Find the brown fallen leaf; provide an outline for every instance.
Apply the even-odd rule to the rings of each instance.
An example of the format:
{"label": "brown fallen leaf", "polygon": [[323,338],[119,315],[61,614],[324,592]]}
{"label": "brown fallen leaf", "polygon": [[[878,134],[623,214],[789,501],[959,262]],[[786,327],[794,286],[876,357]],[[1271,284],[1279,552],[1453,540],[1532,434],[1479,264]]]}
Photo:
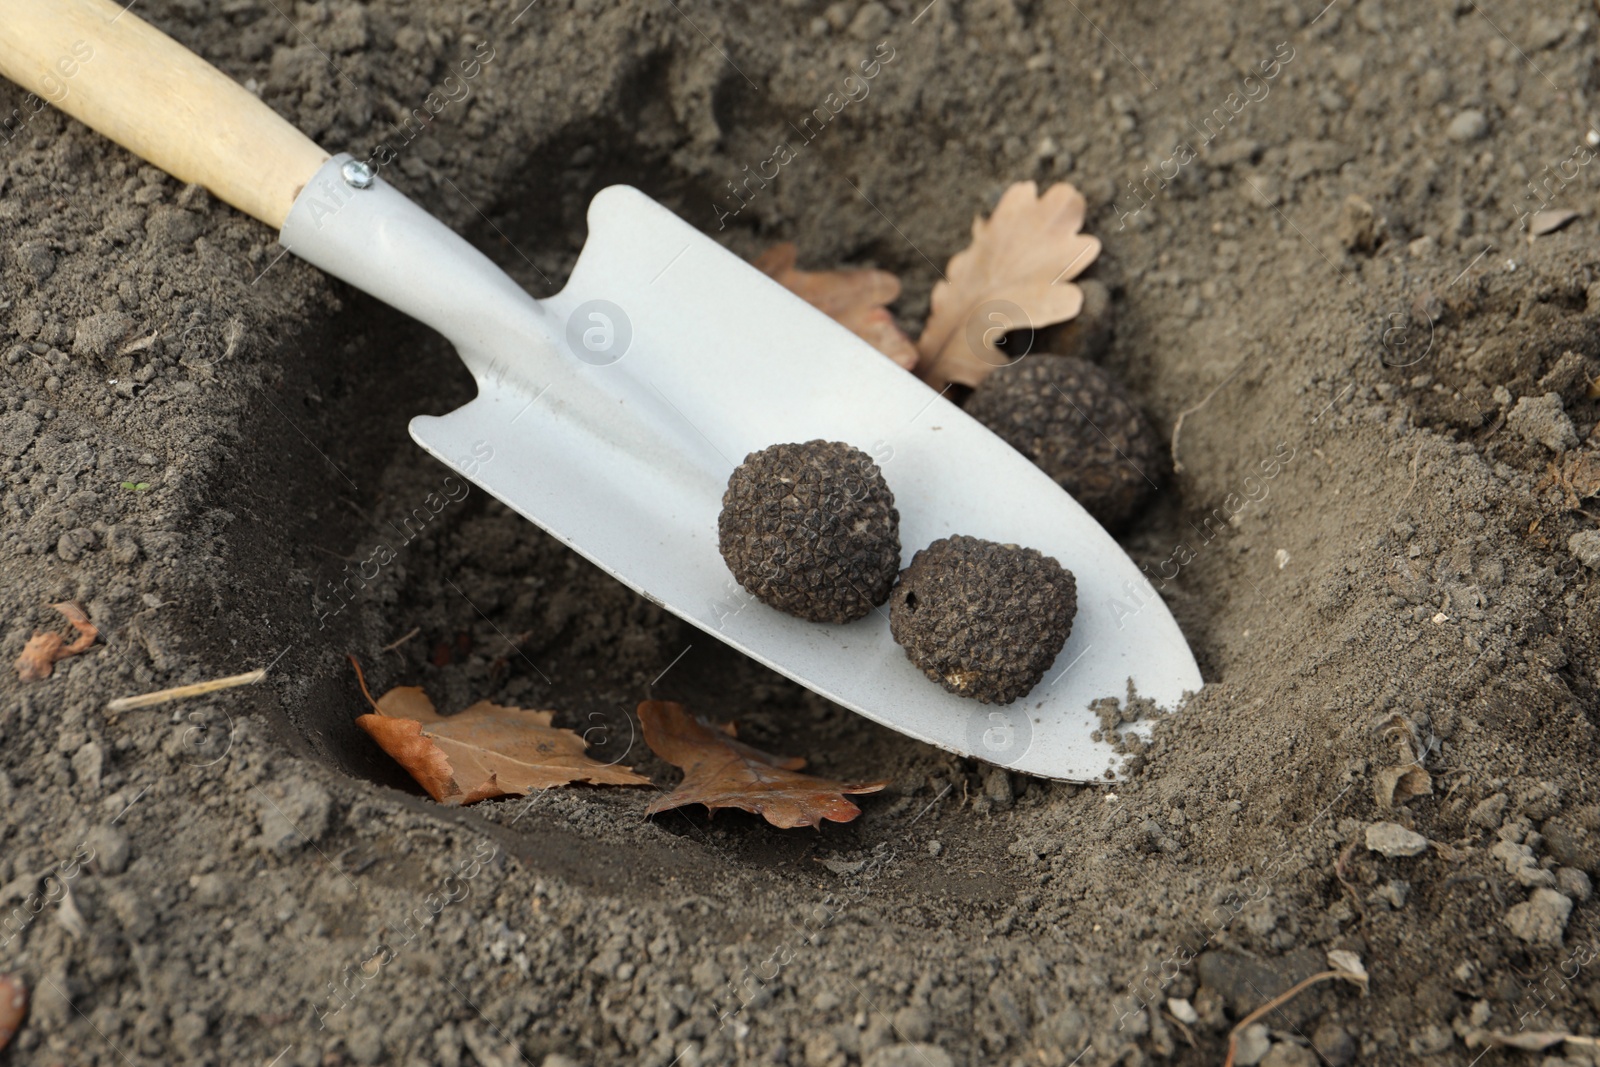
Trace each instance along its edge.
{"label": "brown fallen leaf", "polygon": [[849,784],[799,773],[806,760],[773,756],[736,740],[733,724],[715,728],[692,716],[682,704],[664,701],[643,701],[637,708],[648,747],[664,760],[684,770],[684,777],[672,794],[656,799],[647,809],[648,815],[692,804],[702,804],[709,809],[736,808],[756,813],[778,828],[820,827],[821,821],[850,822],[860,814],[860,809],[843,794],[867,794],[883,789],[888,782]]}
{"label": "brown fallen leaf", "polygon": [[916,347],[898,327],[887,306],[900,296],[901,283],[893,273],[874,269],[855,269],[824,271],[804,271],[796,268],[797,246],[786,241],[768,249],[755,259],[754,266],[861,337],[904,369],[913,369],[918,359]]}
{"label": "brown fallen leaf", "polygon": [[81,606],[71,601],[49,605],[63,615],[78,631],[79,636],[70,644],[58,633],[49,631],[38,633],[31,637],[15,663],[21,681],[38,681],[48,678],[53,672],[53,666],[59,660],[85,652],[96,642],[99,632],[89,619]]}
{"label": "brown fallen leaf", "polygon": [[976,388],[995,369],[1012,361],[996,345],[1008,330],[1039,328],[1073,319],[1081,309],[1084,295],[1070,280],[1088,268],[1099,255],[1102,242],[1081,232],[1086,210],[1085,198],[1070,184],[1059,182],[1040,196],[1033,181],[1015,183],[1007,189],[988,219],[974,219],[971,244],[949,260],[946,277],[932,291],[930,316],[917,345],[919,356],[916,373],[937,390],[952,382]]}
{"label": "brown fallen leaf", "polygon": [[437,801],[454,806],[505,795],[523,795],[536,790],[579,782],[614,785],[649,785],[649,779],[624,766],[600,763],[587,756],[585,741],[571,730],[551,727],[553,712],[519,709],[481,701],[453,716],[440,716],[422,688],[396,686],[374,703],[362,679],[362,690],[376,710],[355,721]]}
{"label": "brown fallen leaf", "polygon": [[1600,454],[1590,449],[1582,449],[1567,453],[1562,467],[1551,481],[1564,491],[1566,506],[1571,510],[1581,510],[1583,501],[1600,495]]}
{"label": "brown fallen leaf", "polygon": [[1432,776],[1421,766],[1412,764],[1408,766],[1384,767],[1375,772],[1374,779],[1375,798],[1380,807],[1387,809],[1416,797],[1433,794]]}
{"label": "brown fallen leaf", "polygon": [[28,990],[21,977],[13,974],[0,974],[0,1051],[4,1050],[22,1025],[27,1013],[29,998]]}

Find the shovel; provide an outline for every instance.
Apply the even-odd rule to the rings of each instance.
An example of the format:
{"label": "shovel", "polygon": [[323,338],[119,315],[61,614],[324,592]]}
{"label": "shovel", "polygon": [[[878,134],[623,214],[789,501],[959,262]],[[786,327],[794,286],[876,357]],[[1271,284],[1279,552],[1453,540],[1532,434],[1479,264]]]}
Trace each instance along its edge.
{"label": "shovel", "polygon": [[[826,698],[910,737],[1028,774],[1079,781],[1115,779],[1121,764],[1090,702],[1136,694],[1170,710],[1202,684],[1194,658],[1168,610],[1135,564],[1070,495],[995,435],[845,329],[633,187],[606,187],[590,203],[588,240],[564,290],[544,300],[532,298],[478,250],[377,176],[373,163],[325,152],[225,75],[110,0],[0,0],[0,72],[149,162],[278,230],[283,248],[438,331],[454,345],[477,381],[477,398],[448,415],[413,418],[409,431],[424,449],[640,594]],[[897,500],[905,559],[937,538],[962,533],[1037,548],[1076,574],[1079,610],[1066,646],[1034,692],[1007,706],[982,705],[947,692],[921,674],[891,638],[885,610],[843,627],[810,623],[770,610],[735,584],[718,551],[717,518],[728,476],[747,454],[777,442],[846,441],[876,458]]]}

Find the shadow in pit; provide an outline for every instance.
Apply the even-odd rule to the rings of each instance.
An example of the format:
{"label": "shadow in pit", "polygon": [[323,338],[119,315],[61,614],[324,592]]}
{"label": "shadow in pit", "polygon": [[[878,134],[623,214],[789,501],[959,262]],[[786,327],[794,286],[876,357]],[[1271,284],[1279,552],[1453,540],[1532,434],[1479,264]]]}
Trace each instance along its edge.
{"label": "shadow in pit", "polygon": [[[413,414],[446,412],[472,398],[472,380],[447,344],[389,308],[335,281],[344,308],[337,316],[310,326],[256,358],[261,385],[246,392],[251,406],[241,434],[245,441],[216,491],[216,505],[250,520],[231,540],[238,575],[218,619],[195,627],[192,632],[247,638],[260,665],[274,664],[263,688],[276,696],[256,699],[274,736],[291,750],[389,784],[406,785],[405,777],[370,759],[352,720],[365,709],[345,655],[369,648],[361,609],[389,597],[383,575],[359,590],[346,609],[329,612],[329,590],[359,568],[380,536],[381,516],[396,509],[396,483],[388,473],[396,455],[414,450],[405,427]],[[426,456],[435,482],[447,472]]]}
{"label": "shadow in pit", "polygon": [[[276,662],[269,683],[252,698],[282,744],[358,778],[420,798],[418,787],[354,723],[368,708],[346,656],[359,657],[374,696],[394,685],[422,685],[446,714],[479,699],[560,711],[555,724],[586,732],[600,721],[624,752],[596,745],[596,758],[634,763],[666,783],[678,776],[644,749],[631,709],[646,696],[683,700],[708,718],[740,721],[746,738],[780,752],[822,757],[818,772],[842,778],[878,777],[873,769],[905,763],[921,746],[823,701],[663,612],[476,489],[444,509],[416,537],[394,542],[420,495],[436,490],[449,471],[411,443],[405,426],[415,414],[443,414],[471,400],[474,384],[448,343],[398,312],[334,281],[344,309],[260,358],[265,383],[246,423],[250,446],[218,495],[221,505],[251,519],[253,528],[234,545],[241,571],[219,634],[252,634],[259,662]],[[582,247],[589,201],[598,190],[618,182],[634,185],[676,211],[710,199],[695,179],[669,166],[665,147],[642,146],[624,122],[566,131],[538,149],[467,236],[536,296],[560,285]],[[793,869],[816,849],[815,835],[772,835],[756,817],[730,812],[716,816],[717,840],[752,867]],[[585,877],[582,836],[545,824],[511,832],[466,812],[444,812],[450,818],[473,819],[536,864],[567,855],[574,879]],[[656,818],[665,833],[653,872],[617,873],[618,880],[665,877],[686,863],[682,849],[709,828],[703,810]],[[829,844],[838,848],[869,848],[874,834],[865,825],[830,826]],[[394,560],[372,577],[352,582],[381,544],[393,549]],[[543,272],[522,256],[537,249]],[[622,798],[596,797],[602,808]],[[648,96],[648,77],[635,92]]]}
{"label": "shadow in pit", "polygon": [[[416,414],[444,414],[473,398],[473,382],[447,341],[402,314],[331,278],[342,308],[337,315],[308,325],[264,354],[240,353],[256,361],[263,385],[253,391],[242,435],[246,442],[216,493],[217,505],[249,519],[252,527],[234,545],[240,579],[224,598],[220,619],[198,620],[193,632],[211,633],[229,662],[239,655],[225,637],[252,634],[253,660],[275,663],[269,684],[277,698],[256,701],[282,710],[265,716],[277,738],[298,754],[320,758],[355,776],[413,791],[409,780],[353,723],[367,708],[345,656],[356,653],[372,668],[382,647],[407,633],[401,613],[418,554],[480,514],[487,503],[479,491],[444,511],[416,543],[394,544],[407,514],[451,472],[415,448],[405,427]],[[683,199],[692,181],[668,167],[663,151],[643,150],[625,121],[565,131],[531,153],[498,198],[484,206],[487,218],[464,234],[536,296],[546,296],[562,283],[583,244],[588,201],[599,188],[619,182],[633,184],[670,204]],[[623,96],[632,101],[620,114],[640,118],[662,98],[649,87],[666,76],[648,66]],[[360,573],[380,544],[395,548],[396,560],[368,580]],[[518,251],[539,249],[543,273]]]}

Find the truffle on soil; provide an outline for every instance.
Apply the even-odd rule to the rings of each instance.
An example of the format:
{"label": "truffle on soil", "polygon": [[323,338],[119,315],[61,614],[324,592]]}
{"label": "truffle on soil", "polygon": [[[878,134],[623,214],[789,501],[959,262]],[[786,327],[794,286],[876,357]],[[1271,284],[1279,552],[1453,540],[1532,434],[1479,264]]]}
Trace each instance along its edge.
{"label": "truffle on soil", "polygon": [[1029,459],[1065,489],[1103,526],[1115,533],[1125,526],[1164,479],[1166,463],[1159,439],[1127,391],[1100,366],[1072,357],[1038,353],[993,373],[968,401],[964,409]]}
{"label": "truffle on soil", "polygon": [[718,522],[719,549],[739,584],[767,605],[814,622],[845,623],[865,616],[888,599],[899,565],[898,510],[880,470],[867,454],[845,443],[815,440],[802,444],[780,444],[749,454],[730,478]]}
{"label": "truffle on soil", "polygon": [[890,631],[914,664],[949,691],[985,703],[1008,704],[1031,691],[1067,642],[1076,609],[1076,582],[1071,572],[1036,550],[963,535],[940,539],[917,553],[895,589],[890,608]]}

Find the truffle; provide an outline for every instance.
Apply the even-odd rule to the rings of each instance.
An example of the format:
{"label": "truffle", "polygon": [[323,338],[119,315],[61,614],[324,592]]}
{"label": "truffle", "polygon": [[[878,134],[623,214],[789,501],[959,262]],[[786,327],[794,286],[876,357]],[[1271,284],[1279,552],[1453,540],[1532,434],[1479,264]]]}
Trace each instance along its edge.
{"label": "truffle", "polygon": [[951,692],[987,703],[1008,704],[1031,691],[1067,642],[1076,608],[1075,577],[1055,560],[1035,550],[965,535],[940,539],[915,555],[891,597],[890,626],[892,635],[915,665]]}
{"label": "truffle", "polygon": [[1082,292],[1083,302],[1078,314],[1066,322],[1042,328],[1035,333],[1035,342],[1047,351],[1065,356],[1097,361],[1108,349],[1115,332],[1115,309],[1109,288],[1101,281],[1090,278],[1079,278],[1074,282]]}
{"label": "truffle", "polygon": [[718,523],[720,552],[737,581],[761,601],[782,611],[814,622],[845,623],[865,616],[888,599],[900,563],[899,515],[881,471],[867,454],[844,443],[816,440],[802,444],[779,444],[750,454],[730,477]]}
{"label": "truffle", "polygon": [[967,402],[965,410],[1028,458],[1065,489],[1103,526],[1114,533],[1124,527],[1165,478],[1166,462],[1158,437],[1125,389],[1101,367],[1073,357],[1037,353],[992,374]]}

